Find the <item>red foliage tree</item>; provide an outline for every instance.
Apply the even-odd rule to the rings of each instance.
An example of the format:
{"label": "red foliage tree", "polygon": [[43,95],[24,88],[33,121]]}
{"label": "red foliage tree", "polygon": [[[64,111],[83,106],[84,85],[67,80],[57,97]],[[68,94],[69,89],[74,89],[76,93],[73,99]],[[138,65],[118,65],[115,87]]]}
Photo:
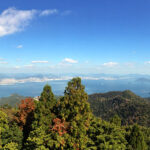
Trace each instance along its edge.
{"label": "red foliage tree", "polygon": [[14,118],[15,121],[17,122],[21,129],[23,129],[23,127],[27,124],[27,120],[28,120],[32,121],[30,120],[31,118],[29,120],[29,117],[33,117],[33,115],[32,115],[35,108],[34,101],[32,98],[27,98],[24,100],[22,100],[18,107],[19,109],[19,110]]}
{"label": "red foliage tree", "polygon": [[61,120],[62,119],[56,118],[54,120],[53,118],[54,125],[52,129],[53,131],[58,132],[59,135],[61,136],[66,133],[67,133],[67,127],[68,129],[67,124],[66,122]]}

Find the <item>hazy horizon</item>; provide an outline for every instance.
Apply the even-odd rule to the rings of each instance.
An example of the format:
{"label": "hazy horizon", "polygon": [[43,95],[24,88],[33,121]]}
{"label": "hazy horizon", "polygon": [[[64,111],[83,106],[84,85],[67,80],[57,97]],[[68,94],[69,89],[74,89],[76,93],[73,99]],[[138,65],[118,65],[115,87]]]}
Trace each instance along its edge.
{"label": "hazy horizon", "polygon": [[115,90],[124,90],[129,89],[142,96],[149,96],[150,82],[150,48],[149,39],[150,32],[149,28],[150,24],[149,16],[150,12],[150,1],[146,0],[128,0],[124,1],[116,0],[109,0],[105,1],[95,0],[88,0],[84,1],[78,0],[62,0],[61,2],[58,0],[40,0],[36,1],[4,0],[0,7],[0,91],[1,89],[0,96],[15,93],[26,95],[38,95],[46,83],[52,83],[54,88],[54,92],[59,94],[63,93],[64,88],[67,82],[73,77],[80,76],[86,86],[86,90],[88,93],[97,92],[105,92]]}
{"label": "hazy horizon", "polygon": [[64,0],[60,2],[59,0],[43,0],[34,1],[6,0],[2,2],[0,9],[0,73],[71,73],[89,73],[122,74],[150,74],[150,53],[149,36],[150,32],[149,28],[150,24],[149,16],[150,12],[149,5],[150,7],[150,1],[144,0],[125,0],[127,1],[113,0],[102,1],[96,0],[88,0],[84,1],[78,0]]}
{"label": "hazy horizon", "polygon": [[102,93],[112,91],[119,91],[130,90],[136,94],[143,97],[149,97],[150,95],[150,75],[140,75],[136,74],[124,75],[101,74],[86,74],[88,75],[82,74],[0,74],[0,97],[5,97],[10,95],[14,93],[25,96],[36,96],[40,95],[45,84],[48,84],[52,86],[52,88],[53,92],[57,95],[63,95],[64,90],[67,85],[67,82],[71,80],[74,77],[81,77],[83,85],[85,85],[85,89],[88,94],[98,93]]}

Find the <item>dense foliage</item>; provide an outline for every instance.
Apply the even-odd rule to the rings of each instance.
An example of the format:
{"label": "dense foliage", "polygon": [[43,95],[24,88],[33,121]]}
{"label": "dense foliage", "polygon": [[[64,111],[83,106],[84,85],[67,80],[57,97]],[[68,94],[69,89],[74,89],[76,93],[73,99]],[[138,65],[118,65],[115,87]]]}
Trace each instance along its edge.
{"label": "dense foliage", "polygon": [[128,90],[121,92],[110,92],[102,94],[100,94],[102,93],[89,95],[89,99],[88,100],[90,104],[92,110],[95,116],[100,117],[105,120],[108,121],[115,115],[117,115],[121,118],[122,122],[122,125],[132,125],[135,123],[139,124],[140,125],[150,127],[150,101],[147,100],[136,95],[130,91]]}
{"label": "dense foliage", "polygon": [[[114,103],[108,103],[111,101],[107,95],[101,96],[101,100],[92,95],[89,100],[91,102],[91,97],[93,96],[93,112],[100,112],[100,114],[103,119],[94,116],[90,108],[88,101],[88,96],[82,83],[80,78],[73,78],[68,84],[64,92],[64,96],[63,96],[56,100],[51,88],[49,85],[45,85],[41,94],[39,101],[36,101],[31,98],[27,98],[24,100],[22,100],[16,109],[6,105],[0,108],[0,149],[5,150],[146,150],[150,149],[150,129],[146,127],[137,125],[137,124],[124,126],[124,124],[128,124],[126,120],[122,120],[122,114],[115,110],[118,106],[123,108],[122,103],[122,99],[124,100],[129,101],[131,98],[133,102],[132,104],[135,104],[134,101],[141,101],[138,103],[142,104],[140,97],[133,97],[130,92],[122,93],[122,92],[110,93],[116,103],[113,106],[114,109],[111,110],[111,105]],[[127,112],[130,114],[125,114],[125,116],[129,115],[129,117],[133,115],[133,112]],[[115,93],[119,93],[121,98],[119,102],[119,97]],[[135,105],[134,111],[138,109],[138,105]],[[142,116],[141,112],[137,113]],[[129,102],[124,106],[128,106]],[[111,112],[105,113],[110,110]],[[126,113],[125,111],[121,113]],[[96,107],[97,105],[99,109]],[[147,117],[145,120],[149,118]],[[108,121],[104,121],[104,119]]]}

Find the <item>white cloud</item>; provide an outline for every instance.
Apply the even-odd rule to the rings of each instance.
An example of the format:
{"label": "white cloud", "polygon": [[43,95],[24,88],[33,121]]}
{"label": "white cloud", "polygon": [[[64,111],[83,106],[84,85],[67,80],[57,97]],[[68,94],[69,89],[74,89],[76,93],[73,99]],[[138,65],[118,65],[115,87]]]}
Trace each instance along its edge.
{"label": "white cloud", "polygon": [[32,63],[48,63],[48,61],[43,61],[40,60],[36,61],[32,61]]}
{"label": "white cloud", "polygon": [[17,83],[17,80],[15,79],[6,79],[8,78],[0,80],[0,85],[12,85]]}
{"label": "white cloud", "polygon": [[108,63],[104,63],[103,66],[108,67],[113,67],[119,64],[116,62],[106,62]]}
{"label": "white cloud", "polygon": [[55,78],[51,78],[43,77],[45,78],[32,77],[28,77],[30,78],[21,79],[9,78],[5,78],[0,80],[0,85],[11,85],[24,83],[31,82],[44,82],[51,81],[64,80],[68,80],[72,78],[73,77],[65,77]]}
{"label": "white cloud", "polygon": [[23,48],[23,45],[18,45],[17,47],[18,49]]}
{"label": "white cloud", "polygon": [[146,61],[145,64],[150,64],[150,61]]}
{"label": "white cloud", "polygon": [[74,65],[72,64],[77,64],[78,62],[79,61],[69,58],[64,58],[62,61],[55,65],[48,66],[50,67],[49,68],[57,70],[58,68],[60,72],[60,68],[63,72],[65,70],[69,70],[73,69],[74,70],[72,66]]}
{"label": "white cloud", "polygon": [[[3,11],[0,15],[0,37],[1,37],[18,32],[23,30],[35,16],[45,16],[57,14],[63,15],[67,15],[71,13],[71,11],[69,10],[63,11],[65,12],[59,13],[60,12],[56,9],[52,9],[40,10],[31,9],[33,10],[19,10],[13,7],[14,8],[9,8]],[[18,45],[21,47],[16,47],[18,48],[22,48],[21,45]]]}
{"label": "white cloud", "polygon": [[62,61],[64,62],[67,63],[71,63],[74,64],[79,62],[76,60],[70,59],[72,58],[66,58]]}
{"label": "white cloud", "polygon": [[58,10],[56,9],[46,9],[48,10],[41,11],[40,16],[46,16],[56,14],[58,14]]}
{"label": "white cloud", "polygon": [[111,77],[91,77],[87,76],[89,77],[81,77],[81,79],[86,80],[117,80],[117,78]]}
{"label": "white cloud", "polygon": [[33,19],[33,18],[37,11],[35,10],[18,10],[14,8],[9,8],[5,10],[0,14],[0,37],[7,35],[12,34],[19,31],[23,30],[25,26],[27,26],[30,20]]}
{"label": "white cloud", "polygon": [[[19,84],[31,82],[41,82],[56,81],[69,80],[73,78],[73,76],[63,76],[59,77],[51,77],[53,78],[45,77],[41,78],[37,77],[31,77],[18,79],[14,78],[8,78],[0,79],[0,85],[10,85]],[[85,77],[80,77],[84,80],[117,80],[117,78],[111,77],[97,77],[83,76]]]}

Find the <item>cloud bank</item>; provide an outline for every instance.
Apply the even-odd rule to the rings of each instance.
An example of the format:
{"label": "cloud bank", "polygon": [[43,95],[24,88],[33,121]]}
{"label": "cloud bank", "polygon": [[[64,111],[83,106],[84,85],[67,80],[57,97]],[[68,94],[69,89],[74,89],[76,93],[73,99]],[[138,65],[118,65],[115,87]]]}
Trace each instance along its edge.
{"label": "cloud bank", "polygon": [[[31,82],[39,82],[37,83],[42,82],[54,81],[69,80],[73,78],[73,76],[61,76],[63,77],[54,78],[42,77],[44,78],[34,77],[25,78],[21,79],[9,78],[0,79],[0,85],[10,85],[19,84]],[[80,78],[83,80],[117,80],[117,78],[109,77],[95,77],[85,76]]]}
{"label": "cloud bank", "polygon": [[23,30],[25,26],[27,26],[30,20],[33,18],[37,11],[35,10],[18,10],[14,8],[9,8],[5,10],[0,14],[0,37],[7,35],[12,34],[19,31]]}
{"label": "cloud bank", "polygon": [[[11,8],[9,8],[3,11],[0,15],[0,37],[2,37],[8,35],[13,34],[17,32],[22,31],[28,24],[29,26],[30,21],[36,16],[45,16],[57,14],[60,12],[56,9],[52,9],[40,10],[31,9],[33,10],[19,10],[13,7]],[[22,48],[20,44],[19,47],[16,48]],[[70,12],[65,12],[68,13]]]}

